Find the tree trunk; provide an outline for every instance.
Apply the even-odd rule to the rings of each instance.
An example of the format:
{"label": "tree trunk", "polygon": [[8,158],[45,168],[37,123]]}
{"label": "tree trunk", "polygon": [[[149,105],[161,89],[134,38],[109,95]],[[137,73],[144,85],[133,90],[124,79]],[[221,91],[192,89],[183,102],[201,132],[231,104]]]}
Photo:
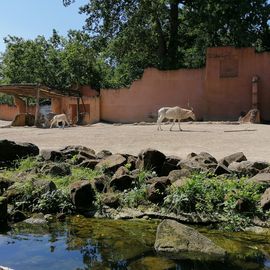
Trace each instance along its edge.
{"label": "tree trunk", "polygon": [[179,15],[178,6],[180,1],[175,0],[170,2],[170,35],[168,49],[168,65],[173,68],[177,68],[179,59],[178,56],[178,34],[179,22],[178,13]]}

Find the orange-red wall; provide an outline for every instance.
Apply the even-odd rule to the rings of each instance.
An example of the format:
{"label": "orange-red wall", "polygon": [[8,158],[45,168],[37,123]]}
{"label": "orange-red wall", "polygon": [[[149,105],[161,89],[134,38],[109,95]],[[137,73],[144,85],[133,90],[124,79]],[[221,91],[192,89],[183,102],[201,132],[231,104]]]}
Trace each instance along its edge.
{"label": "orange-red wall", "polygon": [[[237,120],[241,112],[248,112],[252,106],[252,80],[253,76],[258,75],[259,79],[258,86],[258,109],[260,110],[262,119],[270,122],[270,77],[269,73],[270,67],[270,53],[257,53],[251,48],[218,47],[220,48],[209,48],[207,52],[206,67],[202,69],[183,69],[172,71],[161,71],[152,68],[146,69],[141,79],[133,82],[130,88],[116,89],[102,89],[100,93],[86,86],[79,89],[83,97],[87,113],[89,110],[89,116],[85,117],[88,123],[93,123],[102,120],[106,121],[128,123],[146,121],[156,121],[157,115],[157,111],[160,107],[169,106],[193,107],[196,115],[197,119],[210,120]],[[76,118],[76,112],[77,98],[64,98],[62,99],[52,99],[52,111],[56,113],[64,113],[72,114],[71,117]],[[0,119],[9,119],[14,117],[17,111],[4,106],[0,106]],[[8,116],[14,112],[13,117]]]}
{"label": "orange-red wall", "polygon": [[10,106],[6,104],[0,104],[0,120],[12,121],[17,113],[18,113],[18,110],[16,106]]}
{"label": "orange-red wall", "polygon": [[121,122],[123,123],[143,121],[155,121],[157,116],[157,111],[160,107],[169,106],[182,106],[186,108],[190,105],[194,110],[198,119],[204,116],[204,100],[203,95],[204,73],[204,69],[197,69],[187,70],[187,69],[172,71],[161,71],[152,68],[150,69],[146,69],[141,80],[138,80],[133,83],[129,89],[124,88],[116,90],[110,89],[102,89],[100,94],[101,100],[101,120],[113,122]]}
{"label": "orange-red wall", "polygon": [[[270,66],[270,54],[266,52],[264,53],[257,53],[251,48],[241,48],[237,49],[232,47],[226,47],[222,48],[209,48],[207,52],[207,60],[205,80],[205,95],[206,105],[205,120],[237,120],[241,112],[242,111],[247,112],[251,109],[252,101],[252,78],[255,74],[259,76],[258,89],[258,108],[260,109],[262,119],[266,120],[270,120],[270,108],[269,104],[270,98],[270,78],[269,74]],[[225,76],[222,77],[222,63],[225,63]],[[231,74],[235,72],[239,74]]]}

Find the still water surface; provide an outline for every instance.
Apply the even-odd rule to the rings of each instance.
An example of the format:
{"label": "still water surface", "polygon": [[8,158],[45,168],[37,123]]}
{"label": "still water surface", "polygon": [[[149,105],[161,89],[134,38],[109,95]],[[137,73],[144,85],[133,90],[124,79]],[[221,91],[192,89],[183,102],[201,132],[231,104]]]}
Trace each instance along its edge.
{"label": "still water surface", "polygon": [[8,266],[16,270],[54,270],[58,269],[75,270],[173,270],[245,270],[250,269],[263,270],[270,269],[270,263],[268,256],[270,251],[269,240],[265,237],[252,238],[239,235],[233,235],[231,240],[228,240],[228,235],[209,235],[213,238],[216,238],[226,249],[235,253],[233,257],[220,262],[214,262],[187,260],[174,260],[164,257],[158,256],[153,249],[158,221],[119,221],[92,219],[88,219],[77,216],[69,219],[65,222],[53,222],[48,225],[32,225],[21,223],[11,230],[0,233],[0,265]]}

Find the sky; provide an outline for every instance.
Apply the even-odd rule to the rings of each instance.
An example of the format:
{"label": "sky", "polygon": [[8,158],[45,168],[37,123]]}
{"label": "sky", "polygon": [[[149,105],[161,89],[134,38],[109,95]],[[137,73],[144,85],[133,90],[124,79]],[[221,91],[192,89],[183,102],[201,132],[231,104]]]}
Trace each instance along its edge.
{"label": "sky", "polygon": [[9,35],[21,37],[25,39],[35,39],[38,35],[42,35],[47,38],[52,35],[52,30],[55,28],[60,35],[66,36],[68,29],[82,30],[86,16],[83,14],[79,14],[79,7],[88,2],[87,0],[76,0],[76,2],[67,7],[63,7],[62,0],[0,0],[0,52],[5,52],[5,46],[3,38]]}

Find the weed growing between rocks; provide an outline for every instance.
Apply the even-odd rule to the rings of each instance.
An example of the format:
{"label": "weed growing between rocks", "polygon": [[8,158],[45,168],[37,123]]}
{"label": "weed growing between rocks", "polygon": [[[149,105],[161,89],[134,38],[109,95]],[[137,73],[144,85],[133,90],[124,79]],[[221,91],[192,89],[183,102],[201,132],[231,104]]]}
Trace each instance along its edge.
{"label": "weed growing between rocks", "polygon": [[252,219],[256,216],[263,217],[263,213],[259,205],[261,195],[263,188],[261,184],[255,183],[247,182],[245,178],[238,179],[235,177],[218,177],[210,174],[202,173],[197,173],[188,178],[186,183],[179,187],[172,186],[168,188],[168,195],[165,197],[164,202],[165,211],[171,213],[179,214],[184,212],[189,213],[201,213],[218,215],[223,222],[221,226],[226,230],[232,230],[236,231],[241,230],[250,225]]}

